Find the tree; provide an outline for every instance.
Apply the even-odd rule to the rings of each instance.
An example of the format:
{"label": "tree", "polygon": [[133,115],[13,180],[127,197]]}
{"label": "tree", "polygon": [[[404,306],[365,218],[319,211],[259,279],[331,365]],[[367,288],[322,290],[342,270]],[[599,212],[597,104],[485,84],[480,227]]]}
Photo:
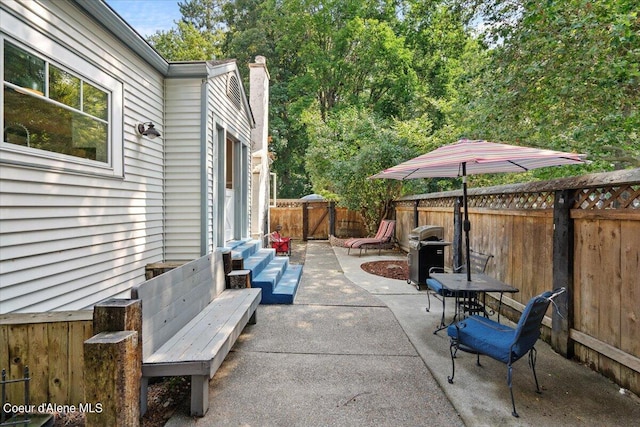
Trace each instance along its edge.
{"label": "tree", "polygon": [[182,21],[176,23],[176,27],[167,31],[159,31],[148,38],[149,43],[168,60],[175,61],[210,60],[215,58],[221,56],[222,33],[218,32],[199,31],[193,24]]}
{"label": "tree", "polygon": [[368,108],[385,117],[409,117],[413,115],[413,101],[421,87],[420,80],[413,70],[411,50],[406,48],[404,38],[397,36],[394,27],[398,22],[393,2],[381,1],[343,0],[298,2],[294,0],[274,1],[243,0],[225,6],[227,26],[231,29],[225,44],[227,56],[242,58],[248,52],[260,53],[267,57],[272,82],[271,115],[272,142],[270,146],[275,158],[272,169],[279,175],[279,197],[300,197],[311,189],[310,176],[305,170],[304,157],[309,141],[307,125],[301,118],[309,109],[317,109],[324,120],[333,110],[353,106]]}
{"label": "tree", "polygon": [[306,167],[311,177],[316,192],[329,191],[339,195],[339,204],[359,212],[362,216],[369,232],[374,233],[380,221],[388,216],[392,201],[401,195],[402,185],[399,181],[368,179],[371,175],[416,155],[415,146],[386,122],[368,110],[351,107],[332,112],[327,121],[323,120],[319,111],[307,111],[304,117],[310,133],[310,143],[306,158]]}
{"label": "tree", "polygon": [[[543,3],[498,1],[488,2],[493,15],[489,15],[489,40],[496,42],[477,80],[461,89],[465,94],[455,109],[455,118],[469,136],[519,142],[536,146],[587,153],[594,162],[590,167],[596,171],[640,165],[640,116],[637,111],[640,101],[640,25],[636,2],[629,0],[609,0],[597,2],[582,0],[550,0]],[[536,175],[549,177],[547,170]]]}

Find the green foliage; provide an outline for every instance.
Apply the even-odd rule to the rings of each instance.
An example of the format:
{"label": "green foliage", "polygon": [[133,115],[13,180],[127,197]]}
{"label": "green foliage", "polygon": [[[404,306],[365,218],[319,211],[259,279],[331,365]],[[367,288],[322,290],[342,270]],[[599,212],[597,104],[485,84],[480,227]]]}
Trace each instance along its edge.
{"label": "green foliage", "polygon": [[342,204],[361,211],[376,227],[391,198],[411,193],[459,188],[459,180],[439,179],[401,182],[365,179],[381,170],[464,137],[586,153],[593,164],[580,168],[549,168],[524,174],[485,175],[469,178],[475,186],[554,177],[640,165],[640,20],[635,0],[549,0],[542,2],[519,0],[188,0],[179,4],[184,18],[173,31],[155,34],[150,41],[166,57],[173,60],[210,59],[216,55],[237,59],[243,77],[256,54],[266,56],[270,75],[270,122],[272,169],[278,176],[278,197],[297,198],[313,191],[339,199]]}
{"label": "green foliage", "polygon": [[414,156],[416,153],[409,141],[401,136],[393,127],[369,111],[355,108],[346,108],[332,114],[326,122],[322,121],[320,111],[308,111],[305,115],[305,120],[311,132],[310,143],[306,158],[306,167],[310,174],[316,192],[328,191],[340,195],[339,204],[361,213],[370,232],[375,232],[380,220],[388,216],[391,201],[401,195],[401,183],[396,181],[373,179],[367,179],[380,171]]}
{"label": "green foliage", "polygon": [[220,56],[221,52],[220,46],[222,42],[222,32],[217,32],[199,31],[193,24],[182,21],[177,23],[177,27],[166,31],[159,31],[148,38],[149,43],[168,60],[175,61],[204,60],[210,60]]}
{"label": "green foliage", "polygon": [[[638,110],[640,99],[640,24],[636,1],[614,0],[595,2],[580,0],[550,0],[543,3],[523,2],[517,10],[519,19],[507,13],[512,2],[499,0],[492,3],[492,22],[511,22],[491,28],[491,40],[502,40],[491,52],[472,85],[462,85],[462,95],[451,117],[469,137],[480,137],[555,149],[587,153],[594,162],[590,167],[595,170],[618,169],[623,167],[640,166],[640,117]],[[538,175],[550,176],[548,171],[541,171]]]}

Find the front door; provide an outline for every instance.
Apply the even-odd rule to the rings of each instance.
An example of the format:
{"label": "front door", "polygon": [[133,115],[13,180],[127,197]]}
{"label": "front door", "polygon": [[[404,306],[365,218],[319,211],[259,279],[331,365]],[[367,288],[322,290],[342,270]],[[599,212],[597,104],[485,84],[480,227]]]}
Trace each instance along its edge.
{"label": "front door", "polygon": [[234,230],[235,206],[234,189],[235,182],[234,177],[235,173],[234,168],[235,163],[234,158],[234,143],[231,139],[227,139],[225,153],[225,177],[226,181],[225,188],[225,192],[224,215],[225,219],[224,224],[224,231],[225,241],[229,241],[235,239]]}

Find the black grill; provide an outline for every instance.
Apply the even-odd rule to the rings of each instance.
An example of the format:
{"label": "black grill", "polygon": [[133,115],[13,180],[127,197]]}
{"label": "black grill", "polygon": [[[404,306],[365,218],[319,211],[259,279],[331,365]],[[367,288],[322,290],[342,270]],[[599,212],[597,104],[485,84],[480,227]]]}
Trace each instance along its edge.
{"label": "black grill", "polygon": [[444,227],[425,225],[414,229],[409,235],[409,251],[408,256],[409,274],[408,283],[412,283],[420,290],[426,289],[426,281],[429,277],[429,271],[433,268],[437,268],[441,273],[444,268],[444,248],[452,243],[443,241]]}

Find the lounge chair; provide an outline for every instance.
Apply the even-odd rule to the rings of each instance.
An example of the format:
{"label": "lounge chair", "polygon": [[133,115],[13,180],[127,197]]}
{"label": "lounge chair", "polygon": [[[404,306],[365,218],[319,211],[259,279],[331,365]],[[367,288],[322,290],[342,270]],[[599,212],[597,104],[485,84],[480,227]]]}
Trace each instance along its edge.
{"label": "lounge chair", "polygon": [[536,351],[534,346],[540,335],[540,327],[546,311],[551,301],[565,291],[564,287],[553,291],[548,291],[532,298],[526,306],[515,328],[502,324],[482,316],[474,315],[458,322],[448,327],[447,331],[450,338],[450,351],[452,363],[452,374],[447,381],[452,384],[455,373],[455,358],[458,350],[477,354],[477,365],[480,366],[480,354],[486,355],[507,365],[507,383],[510,390],[512,405],[512,414],[515,418],[519,416],[516,411],[512,387],[512,364],[529,352],[529,363],[533,372],[537,393],[541,393],[535,371]]}
{"label": "lounge chair", "polygon": [[382,220],[375,237],[359,238],[352,238],[345,241],[344,246],[348,248],[348,255],[353,247],[360,249],[359,255],[361,255],[363,249],[379,249],[379,255],[381,250],[387,248],[391,248],[395,245],[394,238],[396,220]]}

